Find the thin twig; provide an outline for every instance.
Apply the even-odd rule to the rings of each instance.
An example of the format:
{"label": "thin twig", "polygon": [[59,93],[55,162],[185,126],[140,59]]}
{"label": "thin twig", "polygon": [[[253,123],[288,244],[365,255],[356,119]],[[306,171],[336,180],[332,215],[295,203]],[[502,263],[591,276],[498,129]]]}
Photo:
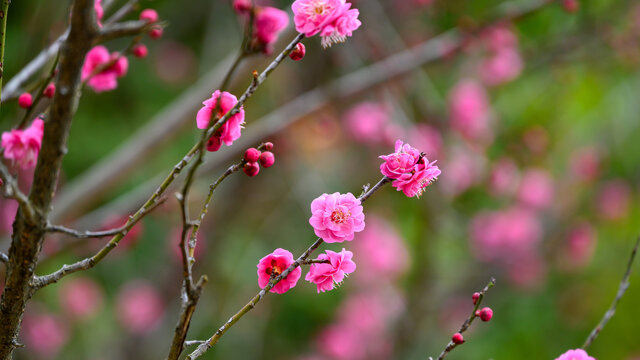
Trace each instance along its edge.
{"label": "thin twig", "polygon": [[9,262],[9,258],[8,257],[5,253],[1,252],[0,253],[0,262],[5,263],[5,264]]}
{"label": "thin twig", "polygon": [[2,7],[0,10],[0,96],[2,89],[2,81],[4,77],[4,68],[5,70],[4,58],[6,38],[6,29],[8,13],[9,6],[11,1],[9,0],[2,0]]}
{"label": "thin twig", "polygon": [[187,340],[189,341],[185,341],[184,344],[185,347],[189,346],[198,345],[205,343],[208,340]]}
{"label": "thin twig", "polygon": [[[215,345],[228,329],[234,325],[238,321],[247,313],[254,308],[259,301],[279,282],[283,279],[287,277],[289,273],[305,262],[308,258],[323,242],[322,238],[317,238],[315,242],[286,269],[279,275],[275,277],[262,289],[244,306],[223,325],[205,342],[199,345],[192,353],[187,356],[186,360],[193,360],[201,356]],[[384,185],[391,180],[385,176],[374,186],[358,198],[362,203],[367,200],[370,196]]]}
{"label": "thin twig", "polygon": [[[32,205],[26,194],[22,193],[15,178],[10,174],[9,170],[1,160],[0,163],[0,178],[5,183],[2,187],[4,191],[4,195],[17,201],[25,216],[28,220],[33,221],[36,214],[36,211]],[[2,157],[2,151],[0,151],[0,157]]]}
{"label": "thin twig", "polygon": [[301,265],[321,264],[327,264],[331,262],[329,260],[321,259],[310,259],[302,262],[301,261]]}
{"label": "thin twig", "polygon": [[619,302],[622,298],[630,284],[629,278],[630,278],[633,263],[640,244],[640,236],[636,241],[631,253],[626,269],[625,273],[620,283],[616,296],[608,310],[605,313],[603,317],[595,328],[591,332],[582,347],[582,349],[587,349],[592,343],[607,323],[614,315]]}
{"label": "thin twig", "polygon": [[[469,327],[477,316],[475,316],[485,295],[487,291],[495,285],[495,279],[491,278],[490,282],[479,292],[480,295],[476,302],[471,314],[464,322],[459,329],[457,333],[464,333]],[[444,359],[447,354],[459,345],[451,341],[450,341],[442,352],[438,357],[437,360]]]}
{"label": "thin twig", "polygon": [[55,73],[56,68],[59,60],[59,53],[55,59],[53,64],[46,78],[44,78],[42,83],[38,90],[31,106],[26,111],[24,116],[20,122],[20,123],[15,127],[19,129],[24,128],[31,117],[33,112],[44,94],[44,91],[53,78]]}

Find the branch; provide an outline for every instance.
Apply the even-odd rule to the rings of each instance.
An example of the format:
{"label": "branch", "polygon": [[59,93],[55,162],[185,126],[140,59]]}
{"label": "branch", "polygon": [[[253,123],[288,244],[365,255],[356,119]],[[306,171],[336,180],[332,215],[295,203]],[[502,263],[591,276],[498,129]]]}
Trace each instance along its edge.
{"label": "branch", "polygon": [[[471,314],[464,322],[461,326],[457,332],[461,334],[467,330],[470,326],[476,317],[476,312],[477,312],[484,297],[487,291],[495,285],[495,279],[491,278],[490,282],[479,292],[479,297],[476,302]],[[451,341],[450,341],[446,347],[438,357],[437,360],[444,359],[447,354],[459,345]],[[429,359],[432,360],[432,358]]]}
{"label": "branch", "polygon": [[620,283],[616,296],[608,310],[605,313],[603,317],[595,328],[591,332],[582,347],[582,349],[587,349],[592,343],[610,319],[614,316],[617,306],[630,284],[629,278],[630,278],[632,267],[636,254],[640,245],[640,236],[636,241],[631,253],[626,269],[625,273]]}
{"label": "branch", "polygon": [[2,82],[5,68],[4,63],[4,57],[6,40],[6,27],[7,23],[8,11],[10,3],[10,0],[2,0],[2,7],[0,10],[0,95],[2,90]]}
{"label": "branch", "polygon": [[[323,242],[322,238],[317,238],[315,242],[286,269],[281,274],[274,278],[262,289],[243,307],[235,314],[223,325],[205,342],[199,345],[192,353],[187,356],[187,360],[193,360],[201,356],[215,345],[228,329],[234,325],[238,321],[247,313],[255,307],[256,305],[278,282],[287,277],[290,272],[305,262],[308,258]],[[385,176],[374,186],[358,198],[363,203],[375,192],[385,184],[392,180]]]}
{"label": "branch", "polygon": [[130,36],[138,35],[147,31],[154,26],[158,26],[158,23],[149,23],[148,21],[140,20],[130,21],[120,23],[116,23],[111,25],[105,26],[101,29],[98,35],[95,40],[96,43],[100,43],[108,41],[114,39],[123,37]]}
{"label": "branch", "polygon": [[143,210],[137,218],[130,223],[128,222],[121,226],[120,227],[102,231],[81,231],[65,227],[66,226],[48,224],[45,230],[46,232],[61,233],[69,235],[81,239],[106,237],[118,234],[123,233],[123,236],[138,222],[145,216],[150,213],[161,204],[163,204],[166,198],[161,198],[150,207]]}
{"label": "branch", "polygon": [[0,252],[0,261],[5,264],[6,264],[10,261],[9,260],[8,256],[4,253]]}

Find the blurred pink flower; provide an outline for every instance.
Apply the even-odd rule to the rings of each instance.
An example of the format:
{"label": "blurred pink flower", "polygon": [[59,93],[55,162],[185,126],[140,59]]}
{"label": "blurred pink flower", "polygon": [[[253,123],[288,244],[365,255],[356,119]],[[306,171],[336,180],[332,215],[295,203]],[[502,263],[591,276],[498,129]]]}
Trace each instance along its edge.
{"label": "blurred pink flower", "polygon": [[491,109],[486,91],[480,84],[473,80],[469,79],[464,79],[457,83],[449,94],[449,105],[450,119],[452,127],[466,138],[484,142],[488,141],[493,137],[490,125]]}
{"label": "blurred pink flower", "polygon": [[473,255],[481,261],[489,261],[507,262],[524,254],[532,252],[541,239],[542,231],[542,225],[534,213],[523,208],[514,207],[505,210],[494,212],[482,212],[475,215],[470,224],[471,245]]}
{"label": "blurred pink flower", "polygon": [[318,257],[319,260],[328,260],[329,263],[311,264],[309,270],[304,280],[317,284],[317,293],[333,290],[335,285],[339,285],[344,279],[346,275],[356,270],[356,264],[352,261],[353,254],[351,251],[347,251],[343,248],[341,252],[337,253],[327,249],[324,254],[320,254]]}
{"label": "blurred pink flower", "polygon": [[621,180],[611,180],[602,185],[597,196],[597,211],[602,218],[609,220],[618,220],[625,217],[628,213],[630,208],[631,189],[625,181]]}
{"label": "blurred pink flower", "polygon": [[569,350],[561,355],[557,358],[554,360],[596,360],[596,359],[588,355],[588,353],[581,349],[578,349],[574,350]]}
{"label": "blurred pink flower", "polygon": [[152,285],[144,280],[133,280],[126,284],[117,295],[116,306],[117,317],[121,324],[129,331],[134,334],[141,335],[152,331],[160,324],[165,311],[161,296],[153,287]]}
{"label": "blurred pink flower", "polygon": [[60,302],[65,312],[75,318],[88,318],[97,312],[101,306],[103,301],[103,294],[101,289],[96,282],[89,278],[78,277],[69,280],[61,285],[59,292]]}
{"label": "blurred pink flower", "polygon": [[375,102],[364,102],[356,105],[349,109],[344,116],[344,120],[346,124],[347,129],[352,137],[359,142],[372,144],[381,143],[385,140],[385,134],[383,130],[390,122],[389,112],[385,106]]}
{"label": "blurred pink flower", "polygon": [[314,229],[315,234],[328,243],[340,242],[353,240],[355,232],[361,232],[365,227],[365,216],[360,202],[352,193],[342,194],[337,192],[332,194],[324,194],[312,201],[311,206],[312,217],[308,221]]}
{"label": "blurred pink flower", "polygon": [[104,11],[102,5],[102,0],[95,0],[94,4],[94,8],[96,13],[96,17],[97,23],[99,27],[102,27],[102,23],[101,21],[104,15]]}
{"label": "blurred pink flower", "polygon": [[592,181],[596,179],[600,172],[600,162],[601,154],[598,148],[591,146],[580,148],[571,154],[570,161],[570,167],[573,174],[579,179],[583,181]]}
{"label": "blurred pink flower", "polygon": [[351,3],[341,0],[297,0],[292,4],[292,8],[294,15],[294,21],[297,31],[304,34],[308,37],[314,36],[319,33],[322,38],[321,42],[324,48],[331,46],[331,44],[345,41],[347,36],[351,36],[353,31],[357,29],[362,24],[358,19],[359,11],[356,9],[351,9]]}
{"label": "blurred pink flower", "polygon": [[594,255],[596,243],[596,233],[592,226],[588,222],[584,222],[579,224],[571,229],[566,239],[565,254],[566,261],[562,262],[563,267],[571,268],[573,269],[582,267],[588,264]]}
{"label": "blurred pink flower", "polygon": [[[262,258],[259,262],[257,266],[258,283],[261,288],[265,288],[269,282],[272,276],[278,276],[294,263],[294,259],[292,253],[284,249],[278,248],[272,253]],[[295,286],[301,276],[301,268],[298,266],[287,275],[287,277],[278,282],[275,286],[270,289],[270,292],[274,293],[283,294]]]}
{"label": "blurred pink flower", "polygon": [[440,158],[442,154],[443,141],[440,132],[433,126],[425,124],[418,124],[408,131],[410,143],[415,145],[417,149],[419,149],[426,154],[427,157],[432,158]]}
{"label": "blurred pink flower", "polygon": [[452,149],[447,159],[443,164],[443,170],[446,175],[446,180],[442,184],[444,193],[450,196],[454,197],[459,195],[467,190],[482,179],[486,170],[486,159],[482,153],[473,150],[465,146],[460,146]]}
{"label": "blurred pink flower", "polygon": [[510,81],[519,76],[523,69],[523,61],[519,52],[514,48],[500,48],[480,65],[479,73],[485,83],[491,86],[499,85]]}
{"label": "blurred pink flower", "polygon": [[337,318],[339,323],[347,324],[355,329],[364,336],[368,338],[381,338],[385,336],[385,331],[392,321],[396,320],[405,308],[405,306],[398,294],[388,288],[384,289],[380,288],[370,291],[350,295],[340,306]]}
{"label": "blurred pink flower", "polygon": [[413,147],[408,144],[404,144],[401,140],[397,140],[395,144],[395,152],[391,154],[378,156],[385,162],[379,166],[382,174],[392,179],[397,179],[403,175],[403,174],[412,172],[421,155],[419,150]]}
{"label": "blurred pink flower", "polygon": [[366,349],[368,340],[354,327],[349,324],[343,323],[327,326],[322,332],[318,334],[316,345],[322,353],[336,360],[360,360],[366,358]]}
{"label": "blurred pink flower", "polygon": [[520,175],[517,166],[514,161],[508,158],[503,158],[494,163],[491,173],[489,186],[491,193],[495,196],[509,196],[514,194],[518,186]]}
{"label": "blurred pink flower", "polygon": [[357,281],[362,282],[365,286],[380,285],[388,281],[392,281],[408,270],[410,263],[410,259],[405,245],[401,236],[392,225],[383,218],[375,215],[369,215],[367,222],[367,227],[359,237],[358,241],[353,243],[353,249],[358,254],[365,254],[359,260],[360,271],[355,273],[355,277]]}
{"label": "blurred pink flower", "polygon": [[554,193],[554,187],[553,180],[547,171],[540,169],[528,169],[523,174],[518,193],[518,200],[522,203],[536,209],[544,209],[552,204]]}
{"label": "blurred pink flower", "polygon": [[[87,83],[96,93],[113,90],[117,87],[117,78],[122,77],[127,73],[128,67],[128,60],[126,56],[122,56],[117,52],[109,53],[106,47],[99,45],[93,48],[87,53],[82,70],[81,79]],[[104,69],[101,68],[112,61],[115,61],[111,65]],[[98,69],[102,69],[97,74]]]}
{"label": "blurred pink flower", "polygon": [[35,167],[41,147],[44,129],[44,123],[42,119],[36,118],[29,127],[24,130],[14,129],[8,132],[3,132],[0,144],[4,150],[4,157],[11,160],[24,170]]}
{"label": "blurred pink flower", "polygon": [[[216,90],[211,97],[203,102],[204,106],[198,112],[196,117],[197,127],[200,129],[205,129],[209,127],[212,119],[216,120],[221,118],[235,106],[238,102],[237,98],[232,94],[225,91],[221,94],[220,90]],[[238,139],[241,135],[242,126],[244,123],[245,116],[243,107],[240,107],[239,111],[233,115],[213,134],[212,138],[217,138],[220,142],[228,146],[232,145],[234,141]],[[220,109],[214,118],[213,113],[217,106],[218,99],[221,99]],[[215,152],[216,150],[208,149]]]}
{"label": "blurred pink flower", "polygon": [[271,53],[273,45],[277,40],[279,34],[287,27],[289,20],[287,13],[279,9],[271,7],[256,7],[254,23],[255,31],[255,36],[258,41],[263,47],[265,53]]}
{"label": "blurred pink flower", "polygon": [[39,357],[46,358],[55,358],[59,352],[69,339],[69,332],[66,323],[56,315],[47,313],[41,313],[39,314],[26,314],[23,321],[21,334],[28,349],[36,353]]}
{"label": "blurred pink flower", "polygon": [[504,25],[496,25],[498,26],[493,26],[484,31],[483,36],[485,41],[487,45],[491,51],[498,51],[505,48],[512,49],[517,47],[518,43],[518,38],[508,26]]}

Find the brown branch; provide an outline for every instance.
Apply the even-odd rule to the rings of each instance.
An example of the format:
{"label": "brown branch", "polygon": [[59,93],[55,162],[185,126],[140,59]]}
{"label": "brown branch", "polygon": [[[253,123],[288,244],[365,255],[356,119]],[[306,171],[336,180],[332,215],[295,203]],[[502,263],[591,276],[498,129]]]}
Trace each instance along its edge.
{"label": "brown branch", "polygon": [[5,289],[0,302],[0,360],[11,360],[26,303],[33,293],[31,281],[44,238],[46,221],[58,179],[63,157],[66,152],[66,143],[72,119],[78,104],[81,69],[84,58],[97,32],[92,0],[74,0],[72,7],[71,23],[68,37],[61,49],[60,60],[60,69],[57,80],[58,89],[55,93],[48,122],[45,127],[41,150],[36,167],[29,200],[36,211],[33,220],[26,217],[23,209],[19,208],[13,227]]}
{"label": "brown branch", "polygon": [[118,38],[138,35],[147,32],[151,27],[160,25],[157,23],[149,23],[148,21],[140,20],[130,21],[117,23],[103,27],[95,40],[96,43],[101,43]]}
{"label": "brown branch", "polygon": [[[205,342],[200,344],[192,353],[187,356],[187,360],[193,360],[201,356],[215,345],[228,329],[234,325],[238,321],[247,313],[254,308],[259,301],[279,282],[283,279],[287,277],[289,273],[305,262],[308,258],[323,242],[322,238],[317,238],[316,241],[285,270],[279,275],[275,277],[262,289],[244,306],[224,324]],[[377,184],[357,198],[363,203],[374,193],[384,185],[391,181],[385,175]]]}
{"label": "brown branch", "polygon": [[618,304],[630,285],[630,277],[634,260],[640,244],[640,236],[636,241],[627,264],[625,273],[620,283],[616,296],[611,305],[595,328],[591,332],[582,346],[582,349],[587,349],[597,337],[600,332],[608,322],[615,314]]}
{"label": "brown branch", "polygon": [[[36,212],[27,196],[20,190],[16,180],[10,173],[9,170],[1,160],[0,162],[0,178],[4,183],[3,187],[5,197],[11,198],[17,201],[21,209],[23,209],[25,217],[29,220],[33,221],[35,217]],[[0,158],[2,155],[2,151],[0,151]]]}
{"label": "brown branch", "polygon": [[331,262],[329,260],[319,259],[308,259],[310,260],[306,260],[300,263],[302,265],[321,264],[327,264]]}
{"label": "brown branch", "polygon": [[6,264],[7,263],[9,262],[9,258],[8,257],[5,253],[1,252],[0,253],[0,261]]}
{"label": "brown branch", "polygon": [[4,57],[6,41],[6,29],[8,14],[9,6],[11,2],[10,0],[2,0],[2,6],[0,10],[0,93],[2,90],[2,81],[4,77],[4,71],[5,67],[4,61]]}
{"label": "brown branch", "polygon": [[[462,334],[468,329],[476,317],[476,312],[477,312],[484,297],[487,291],[495,285],[495,279],[491,278],[490,282],[479,292],[479,297],[476,302],[471,314],[464,322],[459,329],[458,333]],[[442,352],[438,357],[437,360],[444,359],[447,354],[459,345],[451,341],[450,341]]]}

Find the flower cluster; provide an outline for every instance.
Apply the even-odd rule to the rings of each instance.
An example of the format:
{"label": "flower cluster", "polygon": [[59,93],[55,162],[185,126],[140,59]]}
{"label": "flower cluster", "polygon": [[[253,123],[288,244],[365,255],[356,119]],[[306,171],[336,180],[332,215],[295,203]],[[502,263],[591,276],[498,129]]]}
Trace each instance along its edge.
{"label": "flower cluster", "polygon": [[379,156],[385,161],[380,167],[382,174],[393,180],[392,184],[398,191],[402,191],[408,197],[420,196],[426,187],[436,180],[441,173],[438,166],[434,165],[435,161],[429,163],[426,157],[421,154],[420,151],[412,147],[408,144],[404,144],[401,140],[397,140],[395,146],[395,152],[391,154]]}
{"label": "flower cluster", "polygon": [[[207,129],[211,124],[212,119],[216,120],[221,118],[228,112],[235,107],[238,102],[237,97],[225,91],[216,90],[211,97],[203,102],[204,107],[199,110],[196,117],[197,127],[200,129]],[[215,151],[219,150],[222,144],[229,146],[241,136],[241,131],[245,116],[243,107],[240,107],[238,112],[229,117],[227,121],[215,132],[209,140],[207,146],[207,151]],[[214,111],[217,111],[215,118]],[[218,106],[218,100],[220,100],[220,104]]]}
{"label": "flower cluster", "polygon": [[110,53],[106,47],[100,45],[94,47],[87,53],[84,64],[82,68],[81,77],[82,81],[87,83],[96,93],[113,90],[117,87],[117,78],[122,77],[127,73],[128,67],[128,59],[117,52]]}
{"label": "flower cluster", "polygon": [[28,169],[33,168],[36,164],[37,158],[41,147],[44,129],[44,122],[40,119],[35,119],[29,128],[24,130],[16,129],[2,133],[1,145],[4,150],[4,157],[13,161],[23,169]]}
{"label": "flower cluster", "polygon": [[359,12],[357,9],[351,9],[351,3],[341,0],[296,0],[292,5],[295,26],[297,31],[309,37],[318,34],[322,37],[321,43],[323,47],[330,47],[333,43],[344,42],[348,36],[352,36],[352,32],[359,28],[362,23],[358,20]]}

